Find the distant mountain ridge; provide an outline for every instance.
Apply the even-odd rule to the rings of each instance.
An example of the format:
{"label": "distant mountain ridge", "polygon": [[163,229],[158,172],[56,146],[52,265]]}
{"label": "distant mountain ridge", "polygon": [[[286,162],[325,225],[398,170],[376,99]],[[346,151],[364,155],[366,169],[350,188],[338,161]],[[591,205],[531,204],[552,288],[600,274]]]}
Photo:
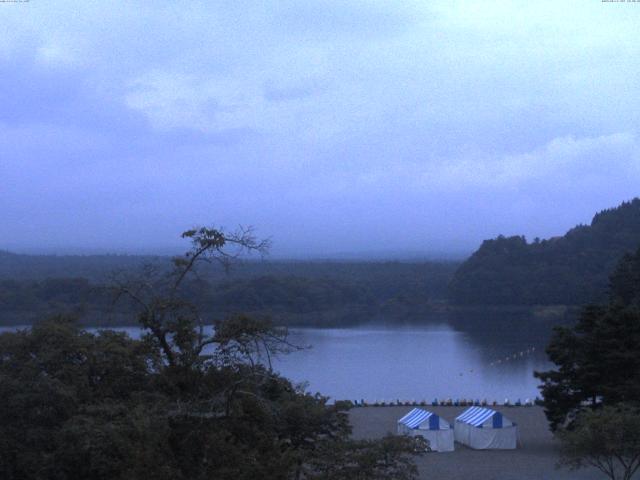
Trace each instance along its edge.
{"label": "distant mountain ridge", "polygon": [[458,268],[449,285],[449,298],[452,303],[464,305],[547,305],[556,304],[575,305],[603,301],[607,296],[609,276],[623,255],[636,251],[640,245],[640,198],[635,198],[614,208],[603,210],[595,215],[590,225],[579,225],[571,229],[563,236],[529,243],[523,236],[500,237],[484,241],[478,250]]}

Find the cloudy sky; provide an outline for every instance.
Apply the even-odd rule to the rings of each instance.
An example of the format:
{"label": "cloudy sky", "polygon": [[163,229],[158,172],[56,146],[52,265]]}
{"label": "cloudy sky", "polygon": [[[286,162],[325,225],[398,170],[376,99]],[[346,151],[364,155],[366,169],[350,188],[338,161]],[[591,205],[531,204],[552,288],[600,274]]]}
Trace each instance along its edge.
{"label": "cloudy sky", "polygon": [[28,252],[148,252],[180,249],[179,232],[198,224],[222,226],[253,225],[261,235],[273,238],[273,256],[330,256],[342,253],[434,254],[471,252],[484,238],[515,234],[544,237],[561,234],[576,223],[588,223],[595,212],[640,194],[640,3],[604,3],[599,0],[537,2],[377,1],[92,1],[32,0],[25,3],[0,3],[0,248]]}

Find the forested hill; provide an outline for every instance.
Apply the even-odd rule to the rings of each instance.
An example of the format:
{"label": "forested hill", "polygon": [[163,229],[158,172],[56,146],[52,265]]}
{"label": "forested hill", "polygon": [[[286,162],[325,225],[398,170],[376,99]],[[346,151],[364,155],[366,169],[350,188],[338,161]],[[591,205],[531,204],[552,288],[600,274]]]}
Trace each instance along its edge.
{"label": "forested hill", "polygon": [[624,254],[637,251],[640,244],[640,199],[636,198],[615,208],[605,210],[596,214],[590,225],[580,225],[570,230],[564,236],[528,243],[523,236],[503,237],[484,241],[478,250],[458,268],[449,286],[449,298],[452,303],[477,305],[556,304],[576,305],[601,301],[606,298],[608,287],[608,277]]}
{"label": "forested hill", "polygon": [[[227,274],[218,264],[204,265],[198,271],[198,279],[184,284],[184,297],[200,307],[208,318],[223,318],[229,314],[241,312],[256,315],[268,315],[278,324],[318,326],[348,325],[383,318],[392,321],[408,321],[420,317],[445,302],[447,285],[459,264],[451,262],[421,262],[245,261],[233,265]],[[171,268],[169,257],[114,256],[39,256],[19,255],[0,251],[0,325],[31,324],[57,313],[72,313],[86,324],[99,325],[130,324],[137,321],[130,304],[122,303],[114,304],[113,292],[108,288],[112,283],[113,272],[122,271],[135,275],[143,264],[150,263],[159,270]]]}

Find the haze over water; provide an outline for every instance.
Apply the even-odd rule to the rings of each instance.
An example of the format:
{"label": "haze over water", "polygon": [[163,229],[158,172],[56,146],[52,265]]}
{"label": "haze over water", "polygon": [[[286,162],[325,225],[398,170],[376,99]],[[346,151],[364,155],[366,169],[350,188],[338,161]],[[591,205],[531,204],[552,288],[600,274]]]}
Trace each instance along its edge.
{"label": "haze over water", "polygon": [[[309,381],[309,391],[318,391],[335,399],[365,400],[369,401],[422,400],[466,398],[496,400],[501,402],[508,397],[512,402],[518,399],[535,398],[539,393],[537,389],[538,380],[533,377],[533,371],[547,369],[549,365],[541,348],[520,357],[518,353],[534,346],[525,340],[503,344],[498,337],[495,345],[485,345],[474,342],[469,336],[446,325],[401,328],[297,329],[290,330],[293,343],[312,345],[311,349],[293,353],[278,359],[275,365],[280,372],[295,381]],[[505,361],[506,356],[518,355]]]}

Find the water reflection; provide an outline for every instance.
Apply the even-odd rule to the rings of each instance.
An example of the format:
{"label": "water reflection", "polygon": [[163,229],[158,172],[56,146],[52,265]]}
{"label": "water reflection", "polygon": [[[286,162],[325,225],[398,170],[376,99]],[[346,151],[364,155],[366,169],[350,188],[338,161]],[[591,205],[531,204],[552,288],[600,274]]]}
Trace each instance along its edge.
{"label": "water reflection", "polygon": [[[397,328],[357,327],[343,329],[290,329],[291,340],[300,345],[312,345],[310,349],[296,352],[277,358],[273,367],[296,382],[308,382],[310,391],[317,391],[336,399],[365,399],[369,401],[426,400],[453,398],[474,398],[503,401],[506,397],[512,400],[536,397],[539,393],[537,388],[538,382],[533,376],[534,370],[544,370],[550,367],[543,350],[542,337],[526,335],[522,332],[510,335],[509,330],[498,327],[461,332],[446,324]],[[115,330],[125,331],[133,338],[140,338],[140,329],[135,327],[122,327]],[[14,330],[21,327],[3,327],[0,331]]]}
{"label": "water reflection", "polygon": [[[531,351],[531,346],[525,339],[518,342],[512,339],[502,345],[497,337],[492,344],[481,344],[473,341],[470,335],[455,330],[447,325],[401,328],[300,329],[291,330],[292,339],[298,343],[314,345],[311,350],[294,353],[278,360],[275,367],[283,374],[297,381],[308,381],[310,390],[318,391],[337,399],[397,400],[431,400],[435,398],[483,398],[500,400],[534,398],[538,393],[538,382],[533,376],[533,370],[547,369],[549,365],[541,348]],[[520,356],[528,348],[530,352]],[[512,358],[504,360],[507,354]]]}

